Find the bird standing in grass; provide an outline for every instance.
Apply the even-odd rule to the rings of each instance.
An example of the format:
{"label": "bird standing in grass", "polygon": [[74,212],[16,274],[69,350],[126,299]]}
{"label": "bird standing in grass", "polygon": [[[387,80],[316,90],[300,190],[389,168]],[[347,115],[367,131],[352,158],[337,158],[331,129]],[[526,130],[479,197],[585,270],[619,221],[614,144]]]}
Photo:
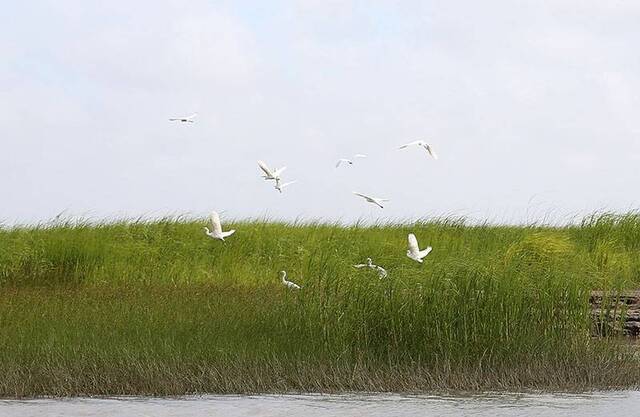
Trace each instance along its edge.
{"label": "bird standing in grass", "polygon": [[407,256],[411,259],[421,263],[423,262],[423,258],[427,256],[432,250],[430,246],[423,250],[420,250],[419,247],[418,242],[414,234],[410,233],[408,236],[408,245]]}
{"label": "bird standing in grass", "polygon": [[298,290],[302,287],[293,282],[286,279],[286,271],[280,271],[280,275],[282,284],[288,288],[290,289],[294,289]]}
{"label": "bird standing in grass", "polygon": [[204,228],[206,235],[214,239],[225,241],[225,238],[230,236],[235,233],[235,230],[230,230],[223,233],[219,215],[214,210],[211,214],[210,219],[209,226],[212,230],[205,226]]}

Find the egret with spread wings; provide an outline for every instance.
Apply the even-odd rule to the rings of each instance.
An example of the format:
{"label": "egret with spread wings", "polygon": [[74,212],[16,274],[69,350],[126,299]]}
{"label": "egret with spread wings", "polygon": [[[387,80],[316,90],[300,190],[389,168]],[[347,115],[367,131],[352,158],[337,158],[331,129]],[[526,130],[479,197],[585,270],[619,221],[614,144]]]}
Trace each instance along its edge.
{"label": "egret with spread wings", "polygon": [[400,145],[399,149],[404,149],[411,146],[418,146],[424,148],[429,154],[432,158],[437,160],[439,158],[438,157],[434,150],[432,145],[422,140],[418,140],[401,146]]}
{"label": "egret with spread wings", "polygon": [[423,250],[420,250],[418,242],[414,234],[410,233],[408,236],[408,245],[407,256],[411,259],[421,263],[423,262],[423,258],[427,256],[432,250],[430,246]]}
{"label": "egret with spread wings", "polygon": [[219,215],[216,211],[212,211],[210,218],[209,227],[204,227],[206,235],[214,239],[225,241],[225,239],[235,233],[235,230],[230,230],[223,233]]}

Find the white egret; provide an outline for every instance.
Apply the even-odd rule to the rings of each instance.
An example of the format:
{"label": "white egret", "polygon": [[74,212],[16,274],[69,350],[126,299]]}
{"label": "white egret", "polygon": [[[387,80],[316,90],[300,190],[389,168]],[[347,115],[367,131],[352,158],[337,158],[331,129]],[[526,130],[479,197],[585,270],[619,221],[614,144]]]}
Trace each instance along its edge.
{"label": "white egret", "polygon": [[281,184],[279,177],[277,180],[276,178],[276,183],[274,188],[280,192],[281,193],[282,193],[284,188],[288,186],[297,182],[297,180],[292,181],[284,183]]}
{"label": "white egret", "polygon": [[215,210],[211,213],[209,227],[210,225],[211,230],[205,226],[204,228],[206,235],[214,239],[225,241],[225,238],[231,236],[236,230],[230,230],[223,233],[219,215]]}
{"label": "white egret", "polygon": [[352,266],[359,269],[367,267],[368,268],[375,268],[375,266],[373,263],[371,258],[367,258],[365,264],[357,264]]}
{"label": "white egret", "polygon": [[408,245],[407,256],[411,259],[421,263],[423,262],[423,258],[427,256],[432,250],[430,246],[423,250],[420,250],[419,247],[418,242],[414,234],[410,233],[408,236]]}
{"label": "white egret", "polygon": [[382,204],[383,202],[387,202],[391,200],[387,199],[374,197],[372,197],[356,192],[352,193],[356,195],[363,198],[364,199],[368,202],[376,205],[380,207],[380,208],[384,208]]}
{"label": "white egret", "polygon": [[376,270],[378,273],[380,279],[383,279],[387,277],[388,275],[387,271],[384,268],[380,266],[376,266]]}
{"label": "white egret", "polygon": [[380,279],[386,278],[388,275],[387,271],[382,267],[374,264],[373,263],[371,258],[367,258],[366,263],[353,265],[353,267],[357,268],[358,269],[366,268],[371,269],[377,272]]}
{"label": "white egret", "polygon": [[293,282],[286,280],[286,271],[280,271],[281,283],[290,289],[294,289],[298,290],[302,287]]}
{"label": "white egret", "polygon": [[195,120],[194,120],[198,114],[199,113],[193,113],[192,115],[186,116],[169,118],[169,121],[176,121],[184,123],[194,123]]}
{"label": "white egret", "polygon": [[400,146],[399,149],[404,149],[410,146],[418,146],[422,147],[430,154],[432,158],[438,160],[438,157],[434,150],[432,145],[425,142],[426,141],[420,140],[419,140]]}
{"label": "white egret", "polygon": [[353,165],[354,161],[352,160],[355,159],[362,158],[366,158],[367,156],[363,154],[356,154],[352,159],[346,158],[340,158],[335,165],[337,169],[342,164],[346,164]]}
{"label": "white egret", "polygon": [[261,168],[265,175],[261,176],[266,180],[276,180],[276,181],[280,180],[280,177],[282,173],[286,168],[286,166],[275,170],[271,170],[263,161],[257,161],[258,164],[260,168]]}

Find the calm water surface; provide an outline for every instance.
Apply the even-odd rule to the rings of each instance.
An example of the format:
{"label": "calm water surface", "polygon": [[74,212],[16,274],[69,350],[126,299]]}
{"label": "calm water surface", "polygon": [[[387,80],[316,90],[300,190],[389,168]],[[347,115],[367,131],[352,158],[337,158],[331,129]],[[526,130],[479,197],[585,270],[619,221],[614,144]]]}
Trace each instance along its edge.
{"label": "calm water surface", "polygon": [[240,416],[365,416],[369,417],[418,416],[476,416],[480,417],[575,416],[591,417],[595,416],[640,417],[640,392],[616,392],[573,395],[565,394],[492,394],[461,396],[420,396],[365,394],[334,395],[235,396],[209,396],[162,399],[144,398],[110,398],[14,400],[0,400],[0,416],[6,417],[23,416],[81,416],[85,417],[94,416],[104,417],[119,416],[178,416],[182,417],[219,416],[229,417]]}

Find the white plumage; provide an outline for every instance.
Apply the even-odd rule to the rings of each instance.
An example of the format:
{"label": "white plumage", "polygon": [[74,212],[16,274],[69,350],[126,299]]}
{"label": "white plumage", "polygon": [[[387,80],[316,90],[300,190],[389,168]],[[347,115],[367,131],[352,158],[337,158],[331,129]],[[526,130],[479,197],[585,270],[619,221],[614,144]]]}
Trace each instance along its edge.
{"label": "white plumage", "polygon": [[367,267],[368,268],[372,268],[376,267],[374,266],[371,258],[367,258],[365,264],[359,264],[353,265],[354,267],[359,269]]}
{"label": "white plumage", "polygon": [[366,263],[353,265],[353,267],[357,268],[358,269],[366,268],[371,269],[377,272],[380,279],[386,278],[388,275],[387,271],[382,267],[374,264],[371,258],[367,258]]}
{"label": "white plumage", "polygon": [[286,275],[286,271],[280,271],[280,275],[282,284],[288,288],[290,289],[294,289],[298,290],[302,287],[293,282],[286,279],[287,273]]}
{"label": "white plumage", "polygon": [[212,230],[205,226],[204,228],[206,235],[214,239],[224,241],[226,237],[228,237],[235,233],[235,230],[230,230],[223,233],[219,215],[215,210],[211,214],[210,219],[209,226]]}
{"label": "white plumage", "polygon": [[278,169],[272,170],[267,166],[265,162],[261,161],[257,161],[258,164],[260,168],[264,173],[262,177],[266,180],[273,180],[277,181],[281,179],[281,175],[282,173],[286,168],[286,166]]}
{"label": "white plumage", "polygon": [[193,113],[192,115],[186,116],[177,117],[169,118],[169,121],[176,121],[184,123],[194,123],[195,120],[194,120],[198,114],[199,113]]}
{"label": "white plumage", "polygon": [[411,259],[421,263],[423,262],[423,258],[427,256],[432,250],[430,246],[423,250],[420,250],[418,242],[414,234],[410,233],[408,236],[408,245],[407,256]]}
{"label": "white plumage", "polygon": [[288,186],[297,182],[297,180],[292,181],[284,183],[281,183],[279,178],[278,180],[277,178],[276,183],[274,188],[280,192],[281,193],[282,193],[284,188]]}
{"label": "white plumage", "polygon": [[380,208],[384,208],[385,207],[381,204],[384,202],[390,201],[387,199],[375,197],[371,197],[357,192],[352,193],[364,199],[368,202],[376,205],[380,207]]}
{"label": "white plumage", "polygon": [[368,155],[361,154],[357,154],[353,156],[353,159],[347,158],[339,158],[335,166],[337,168],[341,166],[343,164],[353,165],[354,161],[354,159],[362,158],[366,158],[367,156]]}
{"label": "white plumage", "polygon": [[404,149],[411,146],[419,146],[425,149],[433,159],[438,159],[438,157],[434,150],[432,145],[425,142],[426,141],[420,140],[416,140],[418,141],[411,142],[406,144],[399,147],[399,149]]}

